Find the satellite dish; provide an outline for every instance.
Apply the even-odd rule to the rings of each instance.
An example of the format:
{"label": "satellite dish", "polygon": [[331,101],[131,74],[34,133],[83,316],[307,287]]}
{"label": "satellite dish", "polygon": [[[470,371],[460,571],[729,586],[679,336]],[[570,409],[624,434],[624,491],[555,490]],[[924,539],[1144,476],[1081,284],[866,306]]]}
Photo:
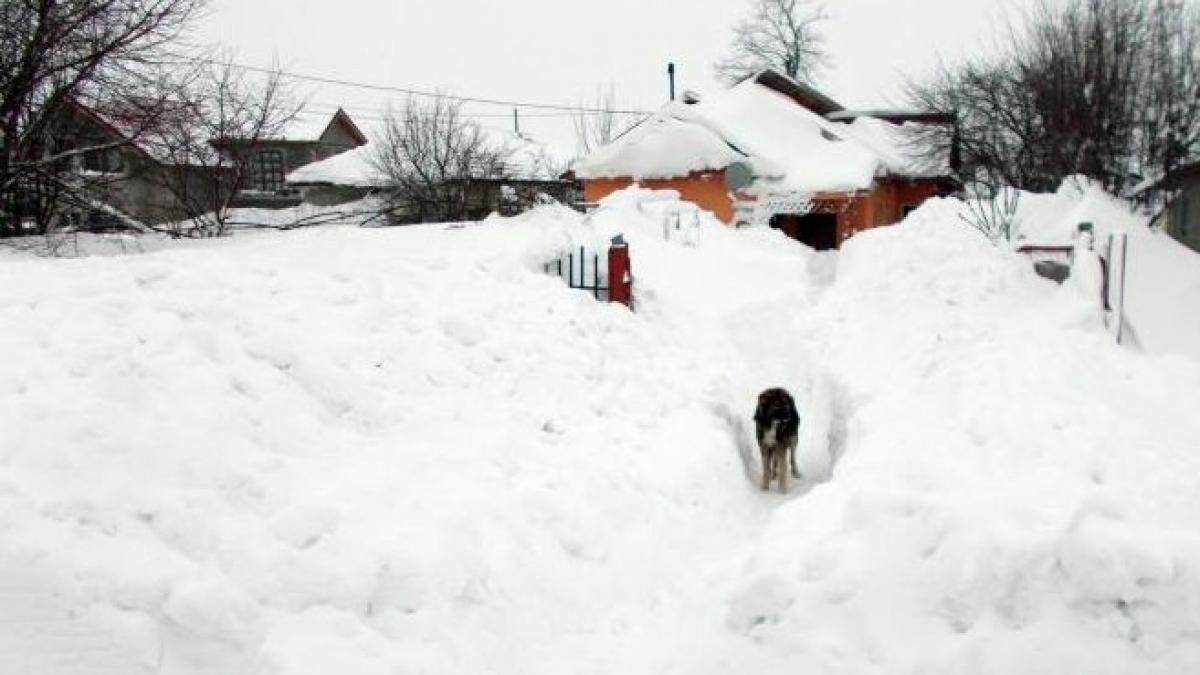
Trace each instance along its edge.
{"label": "satellite dish", "polygon": [[753,172],[749,164],[742,162],[733,162],[725,168],[725,180],[726,188],[731,191],[739,190],[748,186],[753,182]]}

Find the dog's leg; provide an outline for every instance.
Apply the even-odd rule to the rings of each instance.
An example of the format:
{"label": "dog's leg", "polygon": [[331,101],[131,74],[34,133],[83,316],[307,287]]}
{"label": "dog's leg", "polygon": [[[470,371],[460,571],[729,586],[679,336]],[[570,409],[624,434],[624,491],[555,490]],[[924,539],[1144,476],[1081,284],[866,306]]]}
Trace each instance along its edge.
{"label": "dog's leg", "polygon": [[791,473],[794,478],[798,479],[802,478],[797,469],[795,459],[795,444],[789,446],[788,453]]}
{"label": "dog's leg", "polygon": [[788,452],[786,448],[781,448],[778,454],[777,463],[777,474],[779,478],[781,494],[787,494],[789,490],[789,469],[787,465],[788,461]]}
{"label": "dog's leg", "polygon": [[766,449],[761,449],[762,465],[762,470],[761,491],[768,491],[770,483],[772,468],[771,462],[773,461],[773,457],[770,451]]}

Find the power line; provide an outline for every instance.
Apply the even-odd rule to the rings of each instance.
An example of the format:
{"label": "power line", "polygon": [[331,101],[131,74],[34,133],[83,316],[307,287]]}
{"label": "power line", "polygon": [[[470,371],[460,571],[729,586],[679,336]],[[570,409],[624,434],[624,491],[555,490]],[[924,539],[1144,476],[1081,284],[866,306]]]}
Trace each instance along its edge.
{"label": "power line", "polygon": [[577,112],[645,115],[652,114],[647,111],[635,110],[614,110],[581,106],[568,106],[540,103],[462,96],[403,87],[373,84],[296,73],[279,69],[271,69],[230,62],[221,64],[247,71],[268,74],[275,74],[292,79],[343,86],[367,90],[406,94],[416,96],[437,97],[448,98],[464,102],[522,108],[559,111],[573,113]]}
{"label": "power line", "polygon": [[[389,110],[363,106],[346,105],[328,102],[310,102],[305,104],[305,109],[320,108],[332,113],[341,108],[349,112],[355,112],[356,116],[370,119],[372,115],[380,119],[388,114]],[[591,115],[609,114],[608,111],[580,111],[580,113],[557,112],[551,113],[524,113],[520,115],[521,119],[535,119],[570,118],[578,114]],[[511,119],[513,113],[489,113],[459,112],[462,117],[478,118]],[[632,114],[614,112],[610,114]],[[367,113],[359,116],[358,113]]]}

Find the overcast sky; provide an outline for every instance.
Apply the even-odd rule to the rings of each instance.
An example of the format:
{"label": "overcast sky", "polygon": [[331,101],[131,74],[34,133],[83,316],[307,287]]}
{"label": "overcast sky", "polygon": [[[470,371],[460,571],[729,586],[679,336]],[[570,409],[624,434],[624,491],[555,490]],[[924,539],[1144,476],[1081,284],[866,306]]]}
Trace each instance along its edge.
{"label": "overcast sky", "polygon": [[[746,12],[750,0],[607,0],[586,3],[575,0],[466,0],[212,0],[197,37],[237,49],[241,62],[266,66],[276,57],[284,68],[298,73],[411,88],[441,90],[460,95],[574,105],[593,95],[598,86],[612,83],[623,107],[654,109],[667,99],[666,63],[677,63],[680,90],[690,88],[703,93],[717,88],[711,65],[727,51],[732,23]],[[941,56],[950,58],[987,47],[998,19],[1026,0],[831,0],[826,4],[830,18],[824,27],[833,64],[818,80],[821,88],[848,107],[870,107],[900,102],[903,77],[928,72]],[[343,104],[367,127],[391,99],[399,104],[403,97],[333,86],[302,84],[300,92],[316,106]],[[570,121],[563,117],[537,117],[526,111],[522,130],[557,146],[571,143]],[[511,109],[473,105],[468,110],[487,126],[511,128]]]}

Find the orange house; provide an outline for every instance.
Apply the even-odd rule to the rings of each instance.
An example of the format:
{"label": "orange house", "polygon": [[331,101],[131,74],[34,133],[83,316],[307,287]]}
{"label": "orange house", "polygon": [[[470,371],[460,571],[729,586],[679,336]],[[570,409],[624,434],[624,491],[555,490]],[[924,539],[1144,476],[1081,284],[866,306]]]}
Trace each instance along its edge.
{"label": "orange house", "polygon": [[707,100],[688,94],[682,102],[674,102],[615,141],[579,161],[573,169],[583,183],[585,201],[594,202],[634,184],[650,189],[673,190],[729,225],[768,224],[819,250],[835,248],[858,231],[897,222],[930,197],[957,191],[948,159],[915,152],[904,123],[953,123],[948,115],[849,112],[820,92],[768,69]]}

